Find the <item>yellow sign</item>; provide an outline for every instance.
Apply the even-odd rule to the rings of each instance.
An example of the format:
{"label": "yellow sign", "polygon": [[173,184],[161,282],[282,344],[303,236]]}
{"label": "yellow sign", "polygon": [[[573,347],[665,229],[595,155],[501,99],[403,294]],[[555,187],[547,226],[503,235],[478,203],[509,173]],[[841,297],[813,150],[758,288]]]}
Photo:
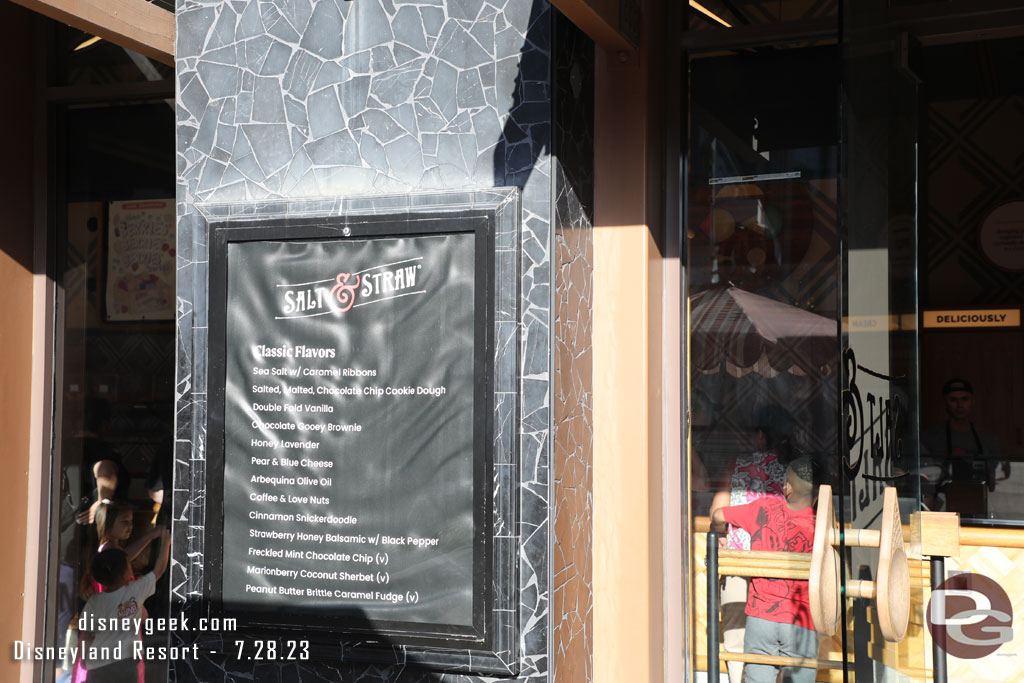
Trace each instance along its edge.
{"label": "yellow sign", "polygon": [[843,317],[843,330],[851,333],[860,332],[912,330],[916,329],[917,316],[913,314],[892,315]]}
{"label": "yellow sign", "polygon": [[923,327],[927,329],[1014,327],[1020,327],[1020,309],[977,309],[973,310],[949,310],[923,311]]}

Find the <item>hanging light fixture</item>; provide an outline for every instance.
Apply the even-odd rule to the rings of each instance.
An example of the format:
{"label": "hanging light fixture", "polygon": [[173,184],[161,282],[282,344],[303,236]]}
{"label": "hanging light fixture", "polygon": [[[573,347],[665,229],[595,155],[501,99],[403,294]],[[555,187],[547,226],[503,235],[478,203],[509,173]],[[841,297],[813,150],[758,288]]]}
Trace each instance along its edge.
{"label": "hanging light fixture", "polygon": [[77,46],[73,48],[73,52],[80,51],[102,40],[102,38],[98,36],[93,36],[78,44]]}
{"label": "hanging light fixture", "polygon": [[689,0],[689,6],[716,22],[731,29],[732,25],[696,1],[697,0]]}

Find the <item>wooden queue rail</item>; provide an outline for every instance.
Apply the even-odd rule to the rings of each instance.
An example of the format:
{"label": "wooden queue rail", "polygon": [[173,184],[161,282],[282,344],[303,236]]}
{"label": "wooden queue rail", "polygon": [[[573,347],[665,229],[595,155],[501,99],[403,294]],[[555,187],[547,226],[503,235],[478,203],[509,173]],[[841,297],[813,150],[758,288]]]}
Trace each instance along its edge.
{"label": "wooden queue rail", "polygon": [[[720,575],[739,576],[753,578],[773,578],[797,580],[808,580],[811,562],[811,555],[807,553],[749,551],[726,550],[719,550],[718,571]],[[846,596],[874,599],[876,592],[872,582],[859,580],[846,580],[845,591]]]}
{"label": "wooden queue rail", "polygon": [[[718,576],[808,580],[811,617],[817,632],[835,636],[841,626],[844,598],[872,599],[875,609],[875,620],[884,640],[897,643],[905,637],[909,623],[911,578],[909,556],[929,560],[931,589],[938,589],[945,577],[944,558],[959,556],[962,546],[1024,549],[1024,529],[961,526],[958,513],[922,511],[912,513],[910,525],[902,526],[897,493],[894,488],[885,488],[880,530],[858,529],[836,523],[831,487],[823,484],[819,491],[813,546],[811,554],[799,553],[729,550],[721,548],[718,534],[711,531],[709,517],[694,518],[694,532],[706,533],[707,605],[709,615],[719,612]],[[800,658],[799,664],[794,658],[720,652],[718,641],[718,618],[708,620],[708,651],[705,662],[709,679],[717,680],[721,661],[728,661],[823,668],[836,668],[833,661]],[[841,559],[839,551],[841,545],[878,549],[874,581],[850,580],[840,582]],[[933,679],[942,683],[947,680],[945,651],[933,640]]]}
{"label": "wooden queue rail", "polygon": [[[1024,549],[1024,528],[1018,529],[961,526],[959,530],[959,540],[961,546],[982,547],[994,547],[1018,549]],[[710,518],[706,516],[699,516],[694,518],[694,530],[698,533],[707,533],[710,529]],[[910,527],[904,524],[903,533],[905,539],[910,540]],[[879,532],[872,530],[855,530],[862,533],[866,531],[875,534]],[[852,530],[846,524],[846,534],[850,534]]]}
{"label": "wooden queue rail", "polygon": [[718,680],[721,660],[814,668],[832,668],[834,662],[803,657],[797,658],[745,653],[739,657],[722,656],[719,646],[719,600],[718,577],[731,575],[771,579],[786,579],[807,581],[810,614],[815,630],[826,635],[836,635],[841,621],[843,595],[849,598],[867,598],[874,602],[877,625],[886,641],[897,642],[903,639],[909,622],[910,578],[901,526],[897,493],[894,488],[885,488],[880,531],[856,530],[844,534],[849,545],[879,549],[874,581],[840,581],[840,558],[841,528],[836,524],[832,503],[831,487],[823,484],[819,490],[819,505],[816,511],[813,547],[810,553],[727,550],[720,548],[718,532],[708,531],[706,557],[708,626],[707,639],[707,673],[709,680]]}
{"label": "wooden queue rail", "polygon": [[[765,664],[776,666],[798,666],[811,667],[821,670],[841,670],[843,666],[843,661],[830,659],[824,660],[742,653],[732,653],[721,651],[718,658],[720,662],[739,661],[746,663]],[[702,653],[696,656],[697,671],[706,671],[707,665],[707,656]],[[854,660],[852,656],[848,659],[849,665],[853,665]]]}
{"label": "wooden queue rail", "polygon": [[719,661],[738,661],[746,663],[771,665],[776,666],[790,666],[820,669],[842,669],[844,662],[836,660],[825,660],[797,657],[778,656],[758,654],[720,652]]}
{"label": "wooden queue rail", "polygon": [[718,680],[721,662],[738,661],[747,663],[827,669],[842,668],[842,662],[801,657],[792,657],[745,653],[725,653],[720,650],[718,640],[719,629],[717,616],[720,609],[717,576],[727,575],[770,578],[807,579],[810,566],[810,556],[806,553],[725,550],[718,547],[718,535],[709,532],[707,542],[707,599],[708,613],[717,615],[708,625],[708,649],[705,666],[709,680]]}
{"label": "wooden queue rail", "polygon": [[1024,529],[1015,529],[961,526],[959,533],[960,545],[976,547],[995,547],[1020,549],[1024,548]]}
{"label": "wooden queue rail", "polygon": [[720,549],[718,554],[719,570],[720,575],[727,575],[760,578],[771,578],[807,580],[810,568],[810,555],[806,553],[747,551]]}
{"label": "wooden queue rail", "polygon": [[[845,535],[847,539],[851,540],[850,545],[865,546],[877,545],[880,537],[880,531],[869,529],[852,529],[850,525],[846,523],[845,528]],[[694,518],[694,530],[698,533],[707,533],[710,529],[710,517],[706,516],[698,516]],[[906,539],[910,538],[909,526],[904,526],[903,531]],[[1021,530],[1021,537],[1020,542],[1024,543],[1024,530]],[[996,531],[986,529],[983,531]]]}

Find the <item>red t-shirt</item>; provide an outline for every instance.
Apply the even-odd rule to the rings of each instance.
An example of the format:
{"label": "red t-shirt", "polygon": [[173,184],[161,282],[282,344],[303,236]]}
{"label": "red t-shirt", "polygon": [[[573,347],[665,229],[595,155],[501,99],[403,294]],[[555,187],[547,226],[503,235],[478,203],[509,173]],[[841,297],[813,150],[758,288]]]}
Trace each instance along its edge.
{"label": "red t-shirt", "polygon": [[[770,497],[758,499],[749,504],[722,508],[727,523],[743,528],[751,534],[751,550],[760,551],[812,552],[815,521],[813,509],[809,507],[798,511],[791,510],[784,500]],[[809,609],[808,582],[804,580],[752,578],[745,613],[751,616],[776,622],[793,624],[814,630]]]}

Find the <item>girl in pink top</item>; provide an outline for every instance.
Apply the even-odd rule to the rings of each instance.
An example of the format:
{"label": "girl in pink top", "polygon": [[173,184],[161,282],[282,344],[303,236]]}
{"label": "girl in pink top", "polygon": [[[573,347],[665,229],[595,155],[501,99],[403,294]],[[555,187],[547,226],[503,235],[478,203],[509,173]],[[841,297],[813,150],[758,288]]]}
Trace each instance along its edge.
{"label": "girl in pink top", "polygon": [[[113,546],[123,549],[130,560],[134,560],[150,542],[161,537],[164,527],[156,527],[127,546],[133,530],[133,508],[126,503],[115,501],[103,500],[97,509],[95,516],[95,526],[99,543],[94,553],[88,557],[85,563],[87,569],[82,578],[82,597],[86,600],[94,594],[103,592],[103,587],[92,576],[89,567],[94,556],[109,546]],[[72,683],[84,683],[88,680],[87,676],[88,672],[83,666],[80,655],[76,659],[72,677]],[[145,683],[144,661],[139,660],[138,665],[138,683]],[[144,607],[140,615],[143,620],[147,617]]]}

